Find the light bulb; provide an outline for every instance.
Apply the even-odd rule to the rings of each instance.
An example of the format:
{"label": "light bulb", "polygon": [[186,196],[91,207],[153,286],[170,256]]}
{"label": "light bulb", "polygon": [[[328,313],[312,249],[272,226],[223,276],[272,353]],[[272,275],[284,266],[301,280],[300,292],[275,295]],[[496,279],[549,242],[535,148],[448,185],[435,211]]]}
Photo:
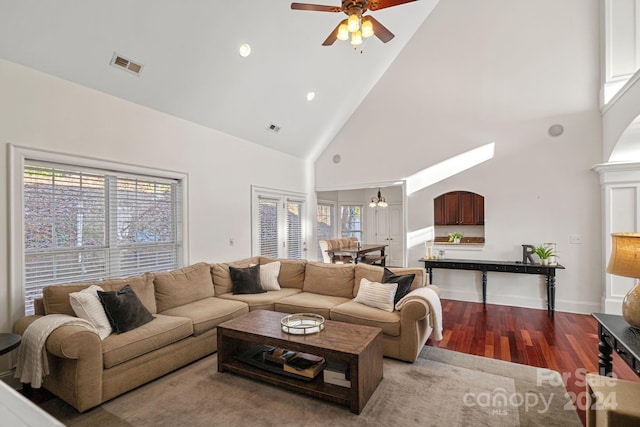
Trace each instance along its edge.
{"label": "light bulb", "polygon": [[374,35],[373,25],[371,21],[367,19],[363,19],[362,26],[362,36],[366,38],[370,37]]}
{"label": "light bulb", "polygon": [[337,35],[337,39],[340,40],[345,41],[349,39],[349,32],[347,26],[348,25],[344,23],[339,26]]}
{"label": "light bulb", "polygon": [[354,46],[358,46],[362,44],[363,43],[362,36],[361,32],[359,30],[353,33],[352,32],[352,37],[351,44]]}
{"label": "light bulb", "polygon": [[353,14],[348,17],[348,21],[347,26],[349,32],[353,33],[359,30],[359,19],[358,15],[354,14]]}
{"label": "light bulb", "polygon": [[239,48],[239,52],[240,56],[245,57],[249,56],[251,52],[251,48],[249,44],[245,43],[246,44],[242,44]]}

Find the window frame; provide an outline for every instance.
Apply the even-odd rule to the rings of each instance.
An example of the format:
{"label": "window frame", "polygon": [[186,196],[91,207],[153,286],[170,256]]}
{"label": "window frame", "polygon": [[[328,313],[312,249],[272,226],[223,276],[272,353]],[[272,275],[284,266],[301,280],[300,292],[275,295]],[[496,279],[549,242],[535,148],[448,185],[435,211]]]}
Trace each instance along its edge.
{"label": "window frame", "polygon": [[24,301],[25,295],[25,244],[24,239],[25,227],[23,214],[24,210],[24,168],[27,161],[54,163],[73,166],[79,170],[86,169],[109,171],[114,171],[121,175],[131,174],[138,176],[171,179],[180,181],[182,186],[181,197],[181,217],[180,232],[182,239],[182,256],[179,262],[183,265],[187,265],[189,258],[188,209],[188,177],[186,173],[109,161],[87,157],[53,152],[8,144],[9,149],[8,164],[9,191],[8,198],[10,206],[9,215],[9,315],[12,324],[26,313]]}
{"label": "window frame", "polygon": [[338,225],[337,236],[340,238],[349,237],[347,236],[343,236],[342,231],[342,211],[343,207],[360,207],[360,217],[361,227],[359,231],[351,231],[360,234],[359,241],[362,242],[365,237],[366,227],[366,222],[365,205],[361,202],[345,202],[340,202],[336,215],[338,216],[337,221]]}
{"label": "window frame", "polygon": [[[251,190],[251,243],[251,252],[252,256],[261,256],[260,251],[260,243],[258,234],[259,226],[259,203],[261,198],[277,200],[279,213],[286,213],[286,206],[281,205],[290,202],[299,202],[302,206],[302,211],[300,214],[300,224],[302,240],[301,245],[301,259],[306,259],[308,251],[308,235],[307,212],[310,207],[305,194],[291,191],[280,190],[256,186],[251,185]],[[277,227],[278,243],[278,258],[288,258],[289,247],[288,243],[286,215],[279,215]]]}
{"label": "window frame", "polygon": [[336,201],[322,200],[317,200],[316,207],[315,223],[316,233],[316,245],[317,254],[316,258],[319,262],[323,262],[323,256],[322,251],[319,246],[319,241],[323,240],[318,232],[318,219],[317,208],[322,205],[323,206],[330,206],[333,211],[333,222],[331,226],[331,234],[330,238],[336,238],[337,234],[339,218],[338,217],[338,205]]}

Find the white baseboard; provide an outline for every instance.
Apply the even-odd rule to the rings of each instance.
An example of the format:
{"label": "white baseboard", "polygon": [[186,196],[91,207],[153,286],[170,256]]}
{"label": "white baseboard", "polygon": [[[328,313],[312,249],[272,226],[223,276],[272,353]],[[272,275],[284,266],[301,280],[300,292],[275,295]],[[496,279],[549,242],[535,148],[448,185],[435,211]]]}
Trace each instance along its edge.
{"label": "white baseboard", "polygon": [[[487,295],[487,304],[507,305],[510,306],[547,310],[547,301],[537,298],[512,296]],[[555,303],[555,311],[583,314],[589,314],[601,311],[601,306],[600,302],[580,301],[564,300],[556,298]],[[441,289],[441,297],[445,299],[451,299],[460,301],[475,302],[482,302],[482,296],[480,293],[446,289]]]}

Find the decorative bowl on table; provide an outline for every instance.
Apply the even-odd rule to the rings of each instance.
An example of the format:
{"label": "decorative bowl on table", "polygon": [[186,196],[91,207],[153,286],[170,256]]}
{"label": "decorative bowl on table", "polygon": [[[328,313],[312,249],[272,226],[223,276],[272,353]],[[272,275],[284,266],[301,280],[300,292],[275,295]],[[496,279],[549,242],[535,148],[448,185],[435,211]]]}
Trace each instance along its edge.
{"label": "decorative bowl on table", "polygon": [[283,332],[298,335],[305,335],[317,333],[323,330],[325,326],[325,320],[323,316],[312,313],[298,313],[292,314],[286,316],[281,319],[281,328]]}

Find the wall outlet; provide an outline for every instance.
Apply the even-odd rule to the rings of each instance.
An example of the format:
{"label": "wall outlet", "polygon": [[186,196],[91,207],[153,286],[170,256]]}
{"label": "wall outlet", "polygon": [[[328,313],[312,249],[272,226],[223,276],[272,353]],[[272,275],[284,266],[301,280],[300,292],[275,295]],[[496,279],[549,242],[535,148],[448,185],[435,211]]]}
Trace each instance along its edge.
{"label": "wall outlet", "polygon": [[581,236],[579,235],[571,235],[570,238],[570,243],[573,244],[581,244]]}

